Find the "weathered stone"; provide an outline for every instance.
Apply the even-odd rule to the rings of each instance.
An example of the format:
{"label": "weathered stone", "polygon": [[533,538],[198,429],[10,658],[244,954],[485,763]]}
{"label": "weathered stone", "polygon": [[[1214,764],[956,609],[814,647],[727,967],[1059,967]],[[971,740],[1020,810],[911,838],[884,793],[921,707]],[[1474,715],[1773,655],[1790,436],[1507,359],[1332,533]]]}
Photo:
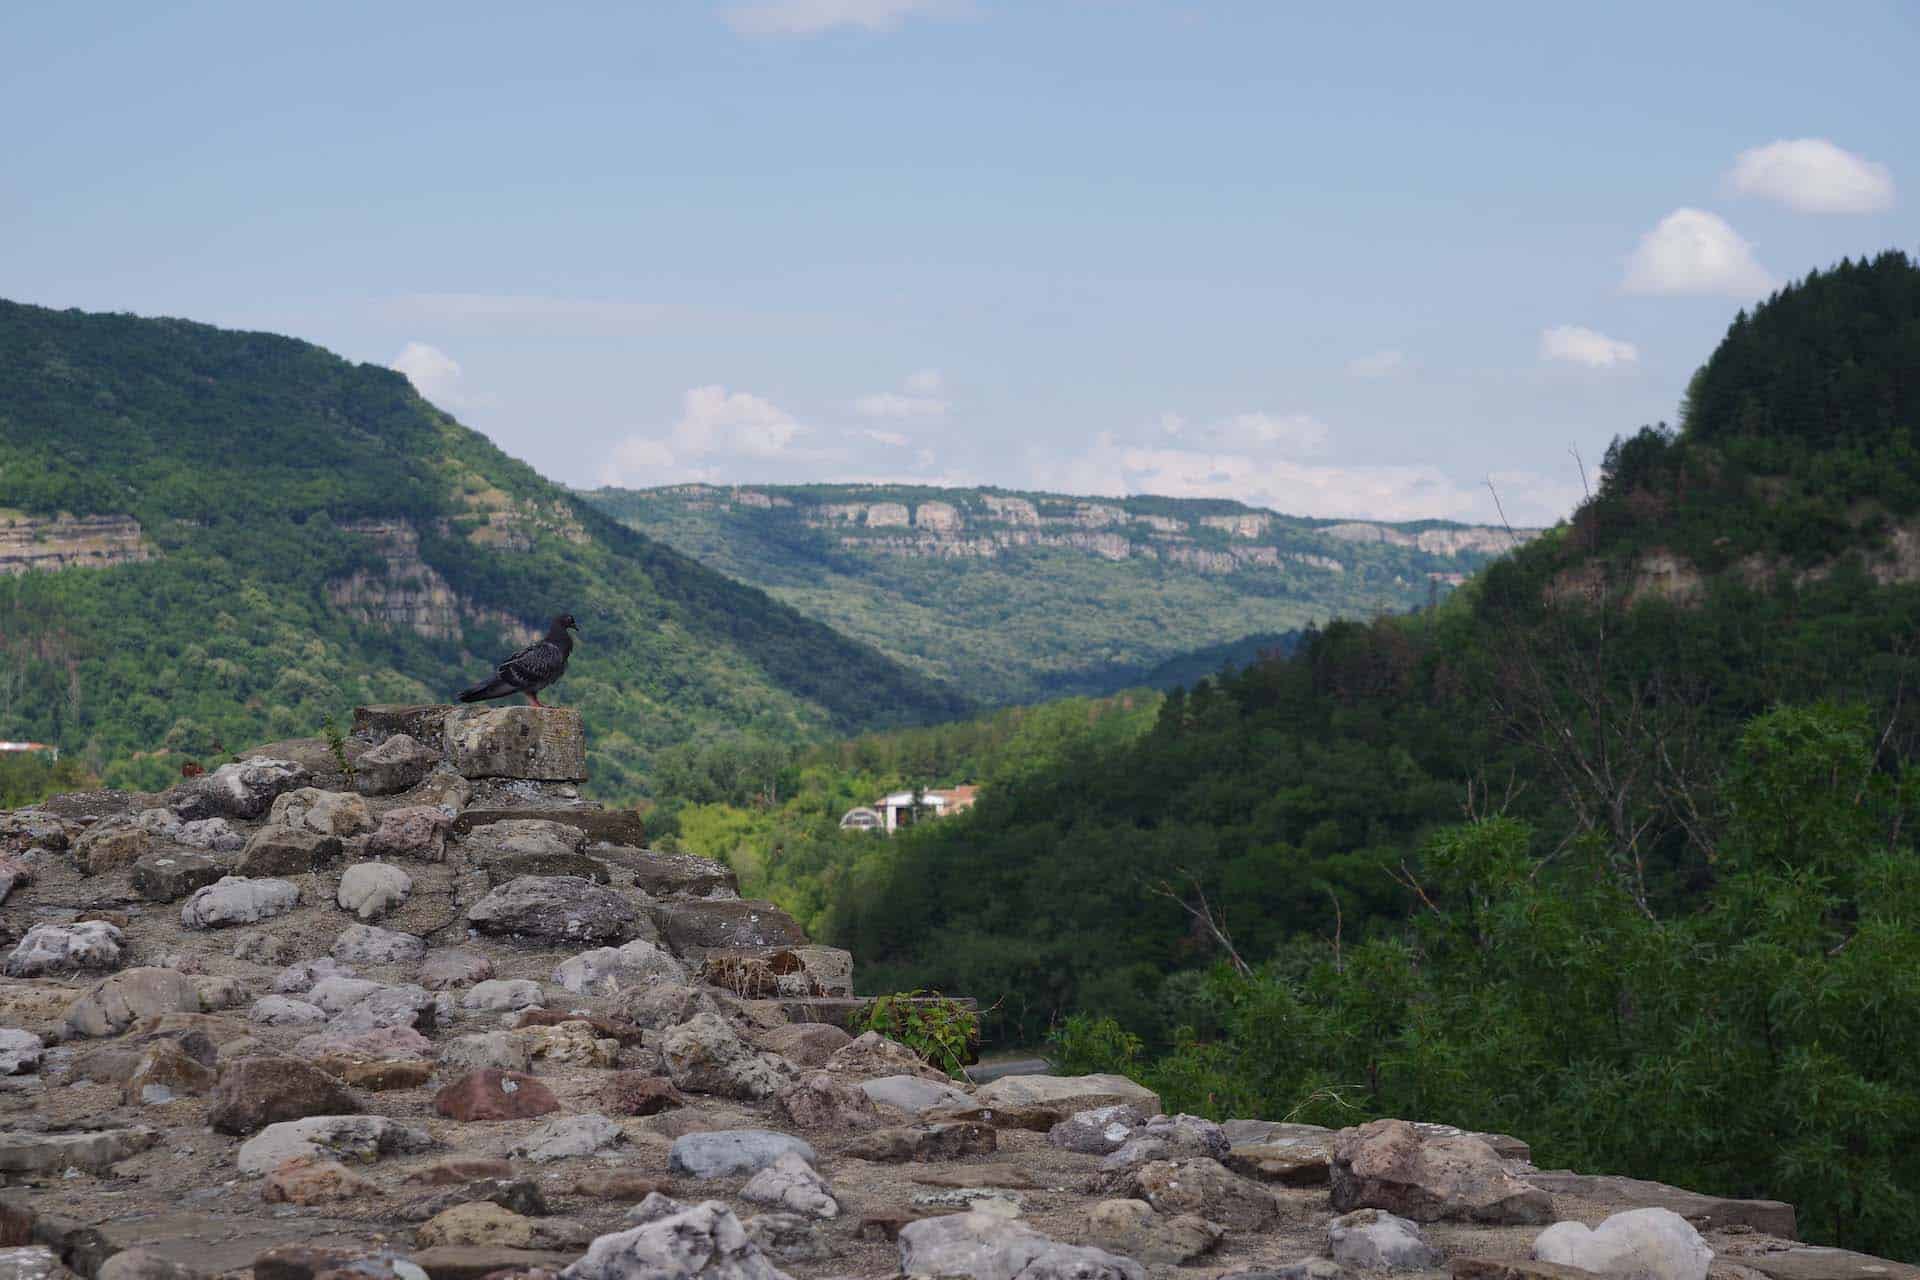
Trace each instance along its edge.
{"label": "weathered stone", "polygon": [[1662,1208],[1641,1208],[1613,1214],[1594,1229],[1576,1221],[1558,1222],[1544,1230],[1533,1244],[1532,1255],[1537,1260],[1575,1267],[1622,1280],[1705,1280],[1715,1254],[1692,1225],[1673,1211]]}
{"label": "weathered stone", "polygon": [[1322,1137],[1275,1138],[1269,1141],[1232,1146],[1222,1162],[1229,1168],[1252,1179],[1293,1187],[1319,1186],[1328,1183],[1333,1134],[1329,1133]]}
{"label": "weathered stone", "polygon": [[629,989],[657,983],[684,985],[689,979],[686,969],[667,952],[652,942],[637,939],[618,947],[601,947],[578,954],[562,962],[554,971],[553,980],[566,990],[582,995],[614,997]]}
{"label": "weathered stone", "polygon": [[1218,1125],[1202,1118],[1189,1115],[1165,1116],[1150,1116],[1146,1122],[1103,1160],[1101,1170],[1105,1173],[1119,1173],[1152,1161],[1202,1156],[1218,1160],[1230,1153],[1228,1141]]}
{"label": "weathered stone", "polygon": [[1511,1175],[1485,1141],[1471,1135],[1427,1136],[1405,1121],[1380,1120],[1338,1133],[1330,1166],[1331,1202],[1338,1213],[1360,1208],[1380,1208],[1417,1222],[1454,1221],[1519,1224],[1551,1222],[1551,1203],[1547,1194]]}
{"label": "weathered stone", "polygon": [[900,1270],[907,1276],[970,1277],[974,1280],[1051,1280],[1146,1280],[1146,1269],[1137,1262],[1094,1247],[1060,1244],[1026,1225],[989,1213],[973,1211],[918,1220],[902,1227],[898,1235]]}
{"label": "weathered stone", "polygon": [[649,1116],[669,1109],[687,1105],[687,1100],[673,1085],[670,1078],[623,1071],[616,1074],[609,1081],[603,1093],[608,1110],[618,1115],[633,1116]]}
{"label": "weathered stone", "polygon": [[490,1069],[525,1073],[532,1065],[531,1049],[524,1039],[510,1031],[494,1031],[458,1037],[441,1045],[439,1057],[440,1064],[448,1071]]}
{"label": "weathered stone", "polygon": [[[1428,1242],[1417,1224],[1379,1209],[1362,1209],[1338,1217],[1328,1224],[1328,1249],[1334,1260],[1350,1268],[1368,1271],[1430,1270],[1439,1266],[1443,1259],[1442,1254]],[[1692,1280],[1704,1280],[1704,1272]]]}
{"label": "weathered stone", "polygon": [[235,1159],[241,1174],[258,1175],[270,1172],[287,1160],[301,1157],[369,1161],[381,1155],[424,1151],[433,1144],[430,1133],[380,1115],[316,1116],[271,1124],[241,1145]]}
{"label": "weathered stone", "polygon": [[602,885],[611,884],[611,872],[604,863],[581,853],[509,853],[490,857],[481,865],[489,884],[494,887],[528,876],[551,877],[560,876],[586,879]]}
{"label": "weathered stone", "polygon": [[402,858],[433,862],[443,861],[445,854],[446,833],[451,820],[443,810],[435,806],[411,805],[392,809],[383,814],[367,845],[368,854],[377,859]]}
{"label": "weathered stone", "polygon": [[1088,1216],[1088,1240],[1096,1246],[1153,1265],[1181,1266],[1211,1251],[1225,1234],[1222,1226],[1191,1214],[1161,1217],[1143,1200],[1104,1200],[1093,1207]]}
{"label": "weathered stone", "polygon": [[852,1132],[879,1125],[880,1117],[867,1093],[859,1086],[825,1071],[814,1071],[775,1094],[775,1109],[782,1118],[800,1128]]}
{"label": "weathered stone", "polygon": [[684,1023],[703,1013],[719,1015],[720,1009],[713,996],[704,990],[665,982],[622,991],[617,1007],[621,1015],[636,1025],[646,1029],[661,1029]]}
{"label": "weathered stone", "polygon": [[240,1058],[223,1066],[207,1112],[207,1124],[216,1131],[238,1136],[255,1133],[270,1125],[316,1116],[340,1116],[358,1113],[362,1108],[353,1094],[311,1063],[298,1058],[261,1056]]}
{"label": "weathered stone", "polygon": [[554,1066],[566,1065],[597,1068],[611,1068],[617,1060],[620,1046],[617,1040],[599,1037],[592,1023],[584,1019],[574,1019],[547,1026],[531,1026],[514,1033],[527,1047],[533,1059]]}
{"label": "weathered stone", "polygon": [[752,948],[803,946],[808,942],[804,933],[790,915],[770,902],[734,899],[671,899],[650,905],[649,910],[655,925],[673,953],[683,958],[703,956],[707,951]]}
{"label": "weathered stone", "polygon": [[199,1280],[200,1273],[151,1250],[135,1248],[123,1250],[111,1256],[100,1267],[93,1280]]}
{"label": "weathered stone", "polygon": [[172,809],[184,819],[197,819],[215,816],[250,819],[259,817],[267,812],[273,800],[284,793],[307,785],[311,779],[310,770],[292,761],[255,757],[241,762],[225,764],[196,781],[196,785],[181,788]]}
{"label": "weathered stone", "polygon": [[427,952],[426,941],[414,935],[367,924],[355,924],[347,927],[336,938],[331,950],[334,960],[346,963],[413,965],[423,960]]}
{"label": "weathered stone", "polygon": [[1151,1162],[1133,1171],[1128,1188],[1132,1198],[1145,1200],[1159,1213],[1172,1216],[1188,1212],[1235,1230],[1264,1230],[1278,1222],[1280,1211],[1276,1197],[1263,1187],[1235,1175],[1213,1160],[1202,1157],[1176,1161]]}
{"label": "weathered stone", "polygon": [[262,1188],[263,1202],[308,1205],[342,1201],[361,1201],[383,1194],[379,1186],[336,1161],[317,1156],[305,1156],[287,1159],[269,1172]]}
{"label": "weathered stone", "polygon": [[0,1028],[0,1077],[26,1073],[37,1070],[44,1052],[44,1042],[42,1036],[17,1028]]}
{"label": "weathered stone", "polygon": [[295,950],[290,939],[269,932],[249,931],[235,936],[228,953],[233,958],[264,965],[284,965],[294,958]]}
{"label": "weathered stone", "polygon": [[488,1201],[477,1201],[448,1208],[418,1228],[415,1241],[423,1247],[442,1246],[500,1246],[512,1248],[529,1248],[536,1240],[535,1224],[530,1218]]}
{"label": "weathered stone", "polygon": [[200,1008],[198,989],[190,977],[173,970],[153,968],[128,969],[101,980],[69,1006],[65,1026],[72,1035],[94,1037],[118,1035],[143,1018],[171,1012],[198,1013]]}
{"label": "weathered stone", "polygon": [[251,994],[247,987],[234,977],[213,975],[196,977],[195,984],[199,998],[201,1011],[208,1012],[237,1008],[250,1003]]}
{"label": "weathered stone", "polygon": [[44,1245],[30,1245],[13,1248],[0,1248],[0,1280],[75,1280],[74,1274],[61,1261],[60,1256]]}
{"label": "weathered stone", "polygon": [[341,1080],[349,1086],[375,1092],[415,1088],[428,1084],[434,1073],[433,1064],[420,1061],[342,1061],[338,1073]]}
{"label": "weathered stone", "polygon": [[549,1114],[560,1109],[560,1104],[551,1091],[534,1076],[483,1068],[468,1074],[441,1089],[435,1096],[435,1109],[441,1114],[462,1122],[525,1119]]}
{"label": "weathered stone", "polygon": [[676,1086],[687,1091],[743,1099],[768,1098],[788,1082],[786,1076],[741,1039],[723,1018],[707,1012],[666,1031],[660,1046],[667,1070]]}
{"label": "weathered stone", "polygon": [[619,1125],[606,1116],[588,1113],[556,1119],[537,1127],[515,1149],[515,1153],[537,1162],[543,1162],[589,1155],[624,1139]]}
{"label": "weathered stone", "polygon": [[168,849],[150,852],[139,858],[132,869],[132,888],[149,901],[169,902],[178,900],[201,888],[214,884],[226,873],[222,863],[205,854]]}
{"label": "weathered stone", "polygon": [[440,752],[405,733],[395,733],[376,746],[362,753],[354,763],[354,787],[362,796],[384,796],[406,791],[424,779],[441,760]]}
{"label": "weathered stone", "polygon": [[344,872],[336,894],[336,902],[342,908],[352,912],[365,923],[376,920],[404,905],[411,893],[412,879],[404,870],[389,863],[366,862],[353,865]]}
{"label": "weathered stone", "polygon": [[436,1186],[457,1186],[483,1180],[512,1178],[514,1170],[510,1162],[500,1158],[468,1156],[442,1159],[410,1172],[403,1178],[406,1183]]}
{"label": "weathered stone", "polygon": [[759,1048],[785,1058],[800,1067],[823,1068],[834,1054],[851,1042],[852,1036],[842,1028],[822,1023],[802,1023],[782,1026],[750,1034],[749,1039]]}
{"label": "weathered stone", "polygon": [[157,1041],[147,1046],[129,1074],[123,1095],[130,1104],[206,1093],[215,1086],[216,1072],[193,1057],[175,1041]]}
{"label": "weathered stone", "polygon": [[342,846],[339,838],[304,828],[266,826],[257,831],[248,842],[235,868],[238,875],[244,877],[268,877],[306,874],[331,862],[339,856]]}
{"label": "weathered stone", "polygon": [[331,1032],[350,1033],[388,1028],[407,1028],[430,1029],[436,1021],[435,997],[423,988],[410,984],[383,987],[365,996],[334,1016],[327,1026]]}
{"label": "weathered stone", "polygon": [[494,975],[494,967],[489,959],[475,952],[456,949],[435,949],[428,952],[418,971],[420,984],[431,990],[444,990],[483,981]]}
{"label": "weathered stone", "polygon": [[1616,1176],[1584,1175],[1561,1171],[1529,1171],[1517,1175],[1550,1195],[1568,1195],[1632,1208],[1655,1207],[1669,1209],[1705,1229],[1743,1226],[1785,1240],[1798,1239],[1795,1209],[1791,1204],[1774,1200],[1734,1199],[1703,1194],[1650,1181]]}
{"label": "weathered stone", "polygon": [[437,1246],[413,1251],[411,1261],[431,1280],[486,1280],[489,1276],[501,1280],[555,1280],[567,1266],[579,1257],[579,1249],[570,1247],[563,1251],[536,1249],[516,1249],[503,1246]]}
{"label": "weathered stone", "polygon": [[308,993],[320,982],[333,977],[355,977],[356,971],[328,955],[286,966],[276,974],[270,988],[274,994],[294,995]]}
{"label": "weathered stone", "polygon": [[1113,1105],[1131,1105],[1148,1116],[1162,1111],[1159,1096],[1123,1076],[1108,1074],[1092,1074],[1077,1077],[1061,1077],[1038,1075],[1007,1076],[976,1088],[974,1096],[979,1105],[990,1107],[1007,1106],[1042,1106],[1064,1108],[1069,1113]]}
{"label": "weathered stone", "polygon": [[[1584,1269],[1528,1259],[1457,1256],[1448,1260],[1448,1267],[1453,1280],[1592,1280],[1593,1274]],[[1345,1280],[1346,1272],[1330,1262],[1336,1273],[1325,1277],[1302,1277],[1301,1280]],[[1795,1278],[1795,1280],[1833,1280],[1823,1273],[1820,1277]],[[1868,1276],[1859,1280],[1871,1280]]]}
{"label": "weathered stone", "polygon": [[809,1164],[817,1164],[817,1157],[812,1147],[798,1137],[766,1130],[744,1129],[689,1133],[675,1140],[670,1148],[668,1163],[671,1172],[704,1180],[736,1177],[755,1173],[770,1166],[783,1154],[794,1153]]}
{"label": "weathered stone", "polygon": [[[734,872],[723,863],[691,854],[634,850],[618,859],[619,865],[633,872],[636,887],[656,899],[675,897],[737,897],[737,880]],[[603,856],[612,856],[610,850]]]}
{"label": "weathered stone", "polygon": [[989,1125],[972,1122],[945,1122],[905,1127],[882,1129],[858,1136],[843,1147],[843,1154],[854,1158],[887,1163],[944,1161],[991,1153],[997,1150],[997,1131]]}
{"label": "weathered stone", "polygon": [[[938,1108],[972,1108],[975,1102],[969,1095],[951,1085],[920,1075],[891,1075],[859,1081],[858,1087],[872,1102],[894,1108],[912,1115],[920,1115]],[[827,1071],[832,1073],[831,1060]]]}
{"label": "weathered stone", "polygon": [[151,847],[151,838],[147,831],[130,820],[106,820],[88,829],[74,844],[73,853],[82,874],[99,875],[134,865]]}
{"label": "weathered stone", "polygon": [[642,1280],[684,1277],[688,1280],[787,1280],[786,1274],[777,1269],[722,1201],[706,1201],[689,1209],[627,1230],[594,1239],[585,1256],[562,1272],[562,1280]]}
{"label": "weathered stone", "polygon": [[460,1002],[463,1009],[482,1011],[509,1011],[542,1005],[543,997],[539,983],[524,979],[490,979],[476,984],[465,993]]}
{"label": "weathered stone", "polygon": [[774,1162],[754,1175],[742,1189],[740,1198],[789,1212],[817,1218],[830,1219],[839,1216],[840,1207],[829,1185],[805,1158],[789,1150],[777,1157]]}
{"label": "weathered stone", "polygon": [[182,906],[180,918],[183,926],[192,929],[206,929],[254,923],[280,915],[298,905],[299,889],[281,878],[252,879],[227,875],[214,884],[197,889]]}
{"label": "weathered stone", "polygon": [[115,1164],[148,1149],[158,1140],[158,1132],[142,1127],[98,1130],[78,1133],[34,1133],[0,1130],[0,1174],[57,1174],[70,1167],[93,1173],[103,1173]]}
{"label": "weathered stone", "polygon": [[485,933],[518,935],[545,940],[577,942],[618,941],[631,936],[637,916],[633,906],[617,892],[578,877],[527,877],[521,877],[494,889],[467,911],[468,920]]}
{"label": "weathered stone", "polygon": [[926,1062],[910,1049],[873,1031],[861,1034],[829,1058],[823,1069],[857,1079],[871,1079],[898,1076],[920,1077],[951,1087],[949,1075]]}
{"label": "weathered stone", "polygon": [[366,801],[358,795],[307,787],[285,793],[273,800],[268,821],[275,826],[303,828],[331,836],[343,838],[368,832],[374,828],[372,812]]}
{"label": "weathered stone", "polygon": [[432,747],[443,743],[442,729],[445,719],[455,709],[447,703],[423,704],[374,704],[355,707],[351,737],[364,743],[377,744],[396,734],[403,733]]}
{"label": "weathered stone", "polygon": [[744,1221],[743,1225],[751,1241],[772,1259],[786,1263],[803,1263],[824,1261],[834,1256],[834,1244],[818,1221],[798,1214],[773,1212],[758,1214]]}
{"label": "weathered stone", "polygon": [[344,1011],[368,996],[382,989],[386,985],[375,980],[348,976],[337,972],[321,978],[305,993],[308,1002],[318,1006],[330,1016]]}
{"label": "weathered stone", "polygon": [[115,925],[97,920],[68,925],[40,924],[32,926],[7,958],[4,969],[8,977],[27,977],[74,973],[86,970],[100,971],[117,969],[123,961],[124,933]]}
{"label": "weathered stone", "polygon": [[1052,1127],[1047,1134],[1049,1145],[1078,1153],[1104,1155],[1116,1151],[1127,1142],[1144,1122],[1145,1117],[1132,1105],[1113,1105],[1078,1112]]}
{"label": "weathered stone", "polygon": [[294,1047],[297,1054],[310,1057],[334,1056],[362,1060],[418,1059],[433,1055],[433,1044],[411,1027],[386,1027],[373,1030],[355,1032],[328,1030],[302,1038]]}
{"label": "weathered stone", "polygon": [[509,778],[548,781],[585,781],[587,777],[584,734],[579,711],[569,708],[512,706],[495,708],[455,709],[442,722],[447,762],[466,778]]}

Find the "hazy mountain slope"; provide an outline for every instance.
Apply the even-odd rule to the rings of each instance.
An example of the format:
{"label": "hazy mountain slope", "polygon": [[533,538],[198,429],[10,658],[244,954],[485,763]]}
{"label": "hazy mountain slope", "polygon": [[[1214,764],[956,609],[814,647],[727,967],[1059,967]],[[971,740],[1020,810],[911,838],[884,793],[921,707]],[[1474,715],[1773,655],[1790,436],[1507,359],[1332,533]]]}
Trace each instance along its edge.
{"label": "hazy mountain slope", "polygon": [[1258,634],[1288,632],[1331,617],[1401,611],[1445,592],[1515,541],[1504,529],[1425,522],[1401,525],[1300,519],[1222,501],[1144,497],[1110,500],[1037,493],[870,485],[727,488],[685,485],[649,490],[600,490],[583,495],[613,516],[718,570],[764,588],[779,599],[987,703],[1029,702],[1052,696],[1108,692],[1139,681],[1163,661]]}
{"label": "hazy mountain slope", "polygon": [[64,312],[0,302],[0,736],[44,739],[86,754],[118,781],[155,783],[186,760],[280,734],[315,733],[323,716],[369,699],[443,699],[562,608],[578,615],[586,637],[555,700],[583,708],[593,733],[597,785],[610,792],[634,791],[647,750],[716,727],[748,727],[780,738],[942,718],[965,711],[966,700],[778,603],[617,524],[419,398],[396,372],[347,362],[305,342],[178,321]]}

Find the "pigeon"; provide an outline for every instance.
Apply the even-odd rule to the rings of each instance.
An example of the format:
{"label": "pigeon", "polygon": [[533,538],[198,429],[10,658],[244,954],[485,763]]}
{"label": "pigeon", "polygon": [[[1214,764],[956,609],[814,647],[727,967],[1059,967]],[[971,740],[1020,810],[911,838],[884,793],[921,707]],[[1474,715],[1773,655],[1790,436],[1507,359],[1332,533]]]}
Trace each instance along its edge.
{"label": "pigeon", "polygon": [[580,630],[571,613],[553,617],[545,639],[520,650],[497,665],[494,675],[462,691],[458,696],[462,703],[492,700],[523,692],[534,707],[542,706],[537,696],[538,692],[550,686],[564,674],[573,646],[573,637],[567,633]]}

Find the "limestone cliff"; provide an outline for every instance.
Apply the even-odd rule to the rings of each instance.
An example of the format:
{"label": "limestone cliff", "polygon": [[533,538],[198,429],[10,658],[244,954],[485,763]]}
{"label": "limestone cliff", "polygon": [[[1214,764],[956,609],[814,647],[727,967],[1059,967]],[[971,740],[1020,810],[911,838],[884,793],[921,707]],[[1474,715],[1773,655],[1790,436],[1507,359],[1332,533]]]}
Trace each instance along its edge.
{"label": "limestone cliff", "polygon": [[76,517],[63,512],[53,516],[36,516],[14,511],[0,511],[0,574],[17,575],[32,571],[55,571],[72,568],[99,568],[151,560],[157,555],[137,521],[128,515],[92,515]]}

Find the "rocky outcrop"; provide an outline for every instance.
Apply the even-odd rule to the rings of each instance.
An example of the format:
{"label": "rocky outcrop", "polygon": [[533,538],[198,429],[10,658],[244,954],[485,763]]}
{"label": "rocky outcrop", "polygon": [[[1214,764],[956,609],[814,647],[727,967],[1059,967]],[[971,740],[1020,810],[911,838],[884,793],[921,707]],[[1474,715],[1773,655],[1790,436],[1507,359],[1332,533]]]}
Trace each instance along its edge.
{"label": "rocky outcrop", "polygon": [[18,511],[0,510],[0,575],[18,575],[30,572],[54,572],[67,569],[104,568],[119,564],[146,562],[158,556],[138,522],[128,515],[90,515],[76,517],[63,512],[51,517],[30,515]]}

